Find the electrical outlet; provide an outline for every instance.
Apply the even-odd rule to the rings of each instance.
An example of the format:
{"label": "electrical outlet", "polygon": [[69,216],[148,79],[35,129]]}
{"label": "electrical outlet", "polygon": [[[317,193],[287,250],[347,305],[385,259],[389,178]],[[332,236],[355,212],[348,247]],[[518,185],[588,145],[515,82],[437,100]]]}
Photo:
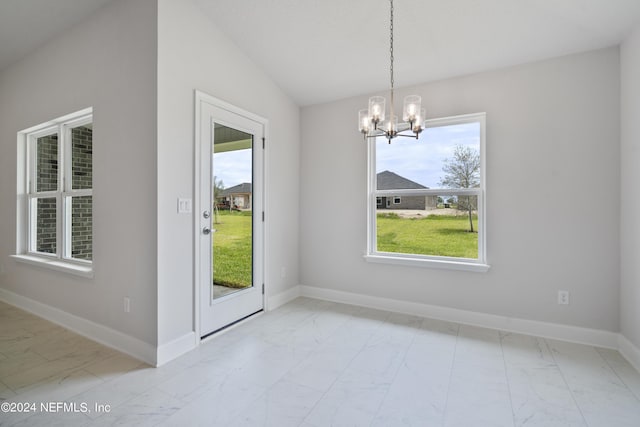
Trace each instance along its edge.
{"label": "electrical outlet", "polygon": [[568,305],[569,303],[569,291],[563,290],[559,290],[558,293],[558,304],[563,305]]}
{"label": "electrical outlet", "polygon": [[125,313],[129,313],[130,311],[130,298],[128,297],[124,297],[124,311]]}

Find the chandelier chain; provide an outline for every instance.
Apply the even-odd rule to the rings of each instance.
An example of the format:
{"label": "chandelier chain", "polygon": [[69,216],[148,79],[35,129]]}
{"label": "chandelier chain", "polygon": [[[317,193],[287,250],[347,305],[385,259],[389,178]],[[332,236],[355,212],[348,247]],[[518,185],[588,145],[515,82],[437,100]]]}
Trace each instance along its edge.
{"label": "chandelier chain", "polygon": [[394,40],[393,31],[394,11],[393,0],[390,0],[390,82],[391,94],[390,92],[391,103],[390,110],[391,114],[391,118],[393,118],[394,93]]}
{"label": "chandelier chain", "polygon": [[[366,139],[384,136],[390,143],[392,139],[399,136],[419,139],[419,134],[423,131],[425,111],[421,106],[421,95],[410,95],[405,97],[401,116],[404,123],[400,123],[395,113],[394,90],[395,83],[394,76],[394,0],[389,0],[390,11],[389,20],[389,54],[390,66],[389,70],[390,84],[390,100],[388,120],[385,120],[386,100],[381,96],[374,96],[369,99],[369,109],[358,111],[359,129]],[[411,131],[411,135],[404,132]]]}
{"label": "chandelier chain", "polygon": [[394,14],[393,0],[390,0],[390,80],[392,90],[394,85],[394,75],[393,71],[394,59],[394,50],[393,43],[394,39],[393,32],[393,12]]}

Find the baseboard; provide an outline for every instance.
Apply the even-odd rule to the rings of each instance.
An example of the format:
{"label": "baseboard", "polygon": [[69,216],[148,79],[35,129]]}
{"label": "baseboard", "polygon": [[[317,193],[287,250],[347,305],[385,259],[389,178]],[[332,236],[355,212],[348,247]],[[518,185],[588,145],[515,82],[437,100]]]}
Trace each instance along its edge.
{"label": "baseboard", "polygon": [[157,356],[155,347],[145,342],[118,331],[63,311],[59,309],[20,295],[14,293],[5,289],[0,288],[0,300],[52,322],[83,336],[136,358],[153,366],[157,365]]}
{"label": "baseboard", "polygon": [[165,344],[160,345],[157,350],[156,365],[158,367],[192,350],[197,347],[198,341],[195,332],[192,331]]}
{"label": "baseboard", "polygon": [[482,327],[554,339],[571,342],[615,349],[619,349],[618,334],[613,332],[545,322],[514,318],[412,302],[370,296],[322,288],[300,285],[300,295],[313,298],[408,314]]}
{"label": "baseboard", "polygon": [[300,296],[300,286],[295,286],[275,295],[269,296],[266,301],[266,311],[270,311],[275,309],[291,301]]}
{"label": "baseboard", "polygon": [[639,373],[640,371],[640,349],[637,347],[623,335],[619,333],[618,345],[618,349],[620,352]]}
{"label": "baseboard", "polygon": [[[640,371],[640,350],[623,335],[612,332],[544,322],[500,316],[457,309],[358,294],[322,288],[299,285],[270,297],[267,301],[267,310],[273,310],[300,296],[420,316],[495,329],[596,346],[617,349],[633,365],[636,370]],[[153,366],[159,366],[197,347],[196,333],[191,332],[157,348],[136,338],[45,304],[0,288],[0,300],[64,327],[74,332],[143,361]]]}

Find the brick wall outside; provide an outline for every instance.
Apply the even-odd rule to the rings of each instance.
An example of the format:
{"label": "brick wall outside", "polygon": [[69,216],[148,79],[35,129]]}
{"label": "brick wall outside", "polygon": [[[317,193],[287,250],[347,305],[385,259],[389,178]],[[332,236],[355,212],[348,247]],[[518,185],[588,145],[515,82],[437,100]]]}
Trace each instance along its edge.
{"label": "brick wall outside", "polygon": [[72,257],[80,259],[92,260],[92,196],[83,196],[81,197],[74,197],[72,201]]}
{"label": "brick wall outside", "polygon": [[77,127],[72,130],[72,189],[88,189],[92,188],[92,129],[87,127]]}
{"label": "brick wall outside", "polygon": [[[74,197],[72,201],[72,240],[71,249],[73,258],[88,260],[92,260],[92,196],[83,196],[81,197]],[[72,189],[92,189],[92,128],[82,126],[72,129]]]}
{"label": "brick wall outside", "polygon": [[[92,260],[92,196],[77,196],[72,198],[71,205],[71,254],[73,258],[88,260]],[[71,130],[72,185],[72,189],[92,189],[92,128],[81,126]],[[58,162],[58,139],[57,135],[39,138],[37,142],[37,191],[55,191],[59,188],[57,184]],[[55,198],[40,198],[37,203],[37,252],[56,253],[56,217],[57,211]]]}
{"label": "brick wall outside", "polygon": [[58,165],[58,134],[42,137],[37,139],[37,192],[50,191],[57,191]]}
{"label": "brick wall outside", "polygon": [[56,198],[38,198],[37,203],[37,251],[45,253],[56,253],[56,216],[57,212],[56,207]]}
{"label": "brick wall outside", "polygon": [[[36,145],[37,157],[37,167],[36,188],[38,192],[47,191],[56,191],[58,178],[58,134],[42,137],[37,139]],[[37,234],[37,251],[47,253],[56,253],[56,198],[44,198],[37,201],[37,222],[36,226]]]}

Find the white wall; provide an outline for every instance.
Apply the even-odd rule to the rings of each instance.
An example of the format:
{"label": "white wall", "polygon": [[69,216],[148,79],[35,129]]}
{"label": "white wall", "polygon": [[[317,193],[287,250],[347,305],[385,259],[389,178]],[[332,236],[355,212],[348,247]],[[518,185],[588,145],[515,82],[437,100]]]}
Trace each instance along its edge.
{"label": "white wall", "polygon": [[640,25],[621,45],[621,187],[621,243],[621,333],[638,348],[640,348],[640,265],[638,261],[640,257],[640,200],[637,196],[640,192],[640,128],[640,83],[638,79],[640,72]]}
{"label": "white wall", "polygon": [[[298,284],[509,316],[615,331],[619,328],[636,346],[640,345],[640,271],[636,266],[640,248],[635,240],[640,203],[634,195],[640,130],[634,118],[640,113],[640,89],[634,78],[640,70],[640,30],[622,45],[622,67],[617,47],[400,90],[398,99],[409,92],[422,94],[430,118],[487,111],[488,259],[493,268],[487,273],[470,273],[369,264],[361,258],[366,245],[366,149],[356,129],[356,111],[366,105],[368,95],[303,109],[301,117],[297,106],[234,45],[210,23],[190,0],[136,0],[115,0],[78,26],[68,31],[0,74],[0,194],[6,202],[0,205],[0,287],[124,333],[155,346],[165,344],[193,331],[193,217],[176,214],[176,197],[193,197],[193,89],[198,89],[269,119],[270,129],[267,156],[268,211],[266,280],[269,297],[283,293]],[[95,278],[86,279],[16,263],[9,256],[15,248],[16,131],[88,106],[95,107],[94,221]],[[558,288],[571,291],[572,305],[559,307],[555,302]],[[122,314],[122,297],[132,298],[132,313]],[[622,242],[622,293],[620,287],[620,238]],[[618,146],[622,118],[622,149]],[[281,267],[286,267],[287,277],[280,277]],[[622,165],[622,194],[618,189]],[[300,122],[304,133],[300,150]],[[621,322],[617,314],[622,299]],[[621,218],[616,212],[622,202]]]}
{"label": "white wall", "polygon": [[[270,120],[266,155],[267,215],[266,280],[267,296],[274,296],[294,287],[298,282],[299,130],[299,109],[278,87],[207,19],[192,0],[158,0],[158,213],[158,342],[164,345],[193,331],[193,217],[176,213],[176,201],[178,197],[194,197],[194,88]],[[286,278],[281,278],[281,267],[286,267]]]}
{"label": "white wall", "polygon": [[[3,201],[0,207],[0,288],[56,308],[115,330],[154,346],[156,342],[156,146],[156,5],[154,0],[117,0],[108,4],[79,25],[63,33],[0,74],[0,195]],[[94,106],[94,279],[88,279],[18,263],[8,257],[16,251],[16,132],[88,106]],[[123,296],[131,297],[131,314],[123,314]]]}
{"label": "white wall", "polygon": [[[397,100],[412,92],[423,96],[429,118],[480,112],[487,112],[487,242],[489,273],[472,273],[365,263],[362,256],[366,248],[366,146],[357,130],[357,110],[366,108],[368,95],[302,109],[301,188],[301,283],[308,286],[514,317],[613,331],[619,328],[619,249],[620,85],[619,52],[616,47],[572,56],[423,85],[399,91]],[[556,303],[558,289],[571,291],[571,305],[562,307]]]}

